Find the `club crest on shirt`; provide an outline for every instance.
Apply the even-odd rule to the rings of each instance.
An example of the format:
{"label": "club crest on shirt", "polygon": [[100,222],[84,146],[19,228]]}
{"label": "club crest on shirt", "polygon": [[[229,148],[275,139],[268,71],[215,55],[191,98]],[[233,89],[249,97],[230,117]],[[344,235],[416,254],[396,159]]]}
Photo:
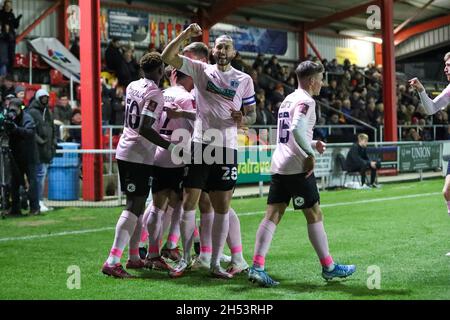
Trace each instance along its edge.
{"label": "club crest on shirt", "polygon": [[299,105],[299,112],[304,113],[302,114],[306,115],[309,109],[309,106],[306,104],[302,103],[300,104]]}
{"label": "club crest on shirt", "polygon": [[230,82],[230,86],[234,88],[238,88],[240,83],[238,80],[231,80]]}

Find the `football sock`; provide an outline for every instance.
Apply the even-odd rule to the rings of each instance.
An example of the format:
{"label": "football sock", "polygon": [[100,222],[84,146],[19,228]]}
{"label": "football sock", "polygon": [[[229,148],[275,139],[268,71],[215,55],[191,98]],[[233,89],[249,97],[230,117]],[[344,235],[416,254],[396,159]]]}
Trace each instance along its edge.
{"label": "football sock", "polygon": [[149,206],[146,209],[144,213],[142,222],[143,226],[141,233],[141,238],[140,242],[139,247],[145,247],[146,243],[148,239],[148,228],[147,228],[149,216],[151,212],[152,202],[151,202]]}
{"label": "football sock", "polygon": [[201,213],[200,218],[200,245],[201,243],[199,259],[205,261],[210,262],[212,251],[212,230],[214,219],[214,212],[208,213]]}
{"label": "football sock", "polygon": [[173,212],[174,210],[171,206],[167,206],[167,208],[162,218],[162,226],[160,230],[160,239],[163,239],[170,226]]}
{"label": "football sock", "polygon": [[166,244],[166,248],[171,249],[175,249],[177,246],[178,241],[180,237],[180,226],[181,212],[182,202],[179,202],[173,209],[170,226],[169,232]]}
{"label": "football sock", "polygon": [[447,201],[448,214],[450,215],[450,201]]}
{"label": "football sock", "polygon": [[229,211],[229,230],[227,239],[227,243],[230,249],[232,257],[231,259],[232,263],[239,264],[243,263],[244,259],[242,253],[242,244],[241,237],[240,222],[238,217],[234,209],[230,208]]}
{"label": "football sock", "polygon": [[151,211],[148,222],[149,242],[148,257],[152,258],[160,256],[160,243],[161,239],[160,237],[161,233],[160,230],[162,227],[162,220],[164,212],[156,207],[152,206]]}
{"label": "football sock", "polygon": [[269,249],[273,236],[277,227],[275,223],[265,217],[260,224],[256,235],[255,248],[253,260],[253,266],[257,269],[264,270],[265,258]]}
{"label": "football sock", "polygon": [[193,237],[195,226],[195,216],[196,210],[191,210],[189,211],[183,211],[181,218],[180,230],[183,248],[183,257],[185,261],[189,262],[191,259],[191,250],[193,242]]}
{"label": "football sock", "polygon": [[229,227],[229,213],[224,214],[220,214],[214,213],[214,218],[212,230],[212,246],[211,267],[216,267],[220,266],[220,259],[223,252],[223,248],[227,238]]}
{"label": "football sock", "polygon": [[195,225],[195,227],[193,235],[194,238],[193,239],[194,242],[200,242],[200,238],[199,231],[197,225]]}
{"label": "football sock", "polygon": [[322,221],[307,225],[309,238],[311,243],[315,250],[319,258],[321,265],[329,271],[331,271],[334,267],[334,263],[332,258],[329,253],[328,241],[327,236],[324,229],[323,221]]}
{"label": "football sock", "polygon": [[139,245],[143,227],[142,223],[143,219],[143,215],[140,215],[137,222],[135,229],[130,239],[129,244],[129,259],[133,261],[137,261],[140,260],[139,251]]}
{"label": "football sock", "polygon": [[111,266],[119,263],[124,249],[129,242],[138,221],[138,217],[131,212],[126,210],[124,210],[118,220],[116,226],[115,237],[111,251],[107,260],[107,264]]}

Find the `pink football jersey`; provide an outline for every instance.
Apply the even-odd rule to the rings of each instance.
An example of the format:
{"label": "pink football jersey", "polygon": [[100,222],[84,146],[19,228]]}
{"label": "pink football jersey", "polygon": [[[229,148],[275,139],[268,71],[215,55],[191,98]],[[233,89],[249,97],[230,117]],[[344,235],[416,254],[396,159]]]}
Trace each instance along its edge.
{"label": "pink football jersey", "polygon": [[152,115],[155,120],[153,127],[156,131],[164,105],[164,101],[162,92],[155,83],[151,80],[144,78],[130,83],[126,91],[126,104],[124,126],[124,130],[119,142],[116,152],[116,158],[120,160],[136,163],[154,165],[154,159],[157,146],[149,141],[138,133],[141,115],[144,110]]}
{"label": "pink football jersey", "polygon": [[193,141],[199,143],[209,143],[213,140],[212,136],[219,131],[222,135],[222,141],[213,142],[214,145],[237,149],[237,126],[231,116],[231,110],[239,111],[244,106],[255,104],[255,95],[253,82],[250,76],[233,68],[226,72],[222,72],[218,70],[217,65],[212,65],[187,58],[183,55],[183,64],[180,70],[193,78],[196,89],[195,97],[197,108],[197,118],[194,126]]}
{"label": "pink football jersey", "polygon": [[277,143],[276,148],[272,157],[271,172],[275,174],[291,175],[305,172],[304,167],[304,161],[308,155],[299,147],[292,134],[293,124],[298,117],[305,117],[307,124],[307,137],[308,143],[312,143],[313,133],[313,129],[316,122],[315,103],[314,99],[304,90],[297,89],[291,94],[287,96],[281,105],[278,112],[278,122]]}
{"label": "pink football jersey", "polygon": [[[163,91],[165,104],[165,108],[172,108],[176,105],[185,111],[195,111],[195,101],[193,95],[187,91],[183,86],[173,86]],[[174,119],[169,119],[166,112],[163,110],[158,126],[158,131],[160,135],[175,144],[177,144],[181,141],[175,141],[172,137],[172,133],[177,129],[181,130],[182,129],[192,134],[193,128],[193,121],[184,118]],[[167,168],[172,168],[183,167],[185,164],[177,165],[174,164],[171,158],[171,152],[166,149],[157,146],[157,148],[154,165],[157,166]],[[189,146],[190,141],[183,141],[183,143],[188,143],[187,146]]]}

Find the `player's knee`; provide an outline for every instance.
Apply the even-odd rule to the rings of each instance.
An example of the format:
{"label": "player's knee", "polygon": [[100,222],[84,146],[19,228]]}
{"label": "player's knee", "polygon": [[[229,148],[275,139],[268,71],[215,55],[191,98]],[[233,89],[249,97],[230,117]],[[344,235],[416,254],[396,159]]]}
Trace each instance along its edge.
{"label": "player's knee", "polygon": [[448,187],[444,187],[443,191],[442,192],[443,195],[446,201],[450,201],[450,191]]}

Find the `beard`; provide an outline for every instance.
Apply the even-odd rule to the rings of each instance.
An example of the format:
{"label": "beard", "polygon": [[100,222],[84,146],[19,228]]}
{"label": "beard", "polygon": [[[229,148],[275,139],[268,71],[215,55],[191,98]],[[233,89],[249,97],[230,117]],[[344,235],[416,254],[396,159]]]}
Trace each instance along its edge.
{"label": "beard", "polygon": [[221,66],[225,66],[231,63],[231,59],[227,57],[223,58],[221,58],[218,56],[214,56],[214,59],[217,64]]}

